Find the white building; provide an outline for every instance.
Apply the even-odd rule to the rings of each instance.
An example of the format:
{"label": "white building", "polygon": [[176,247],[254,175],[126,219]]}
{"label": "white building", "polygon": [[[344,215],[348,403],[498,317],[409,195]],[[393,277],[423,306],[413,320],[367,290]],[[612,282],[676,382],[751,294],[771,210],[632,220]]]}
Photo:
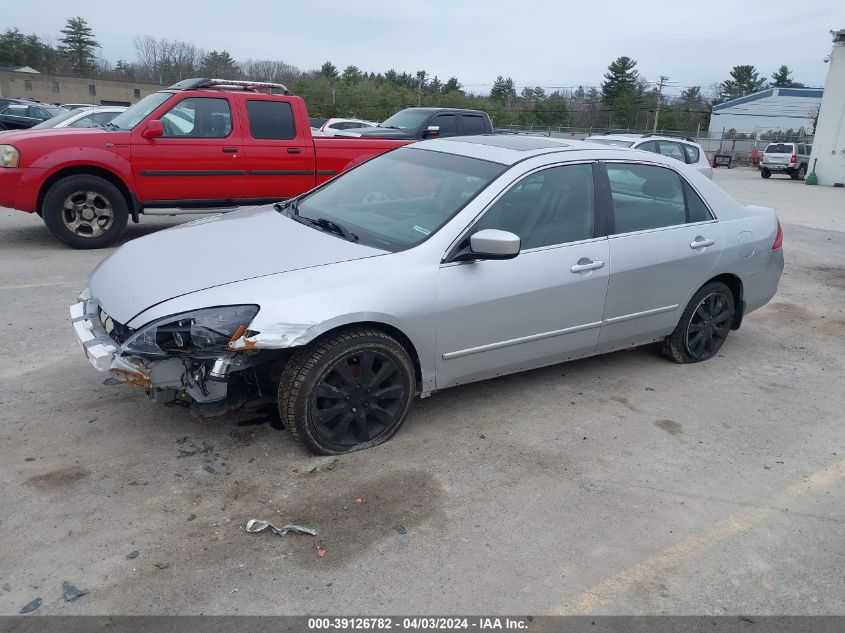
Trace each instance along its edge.
{"label": "white building", "polygon": [[832,32],[834,44],[828,61],[829,65],[824,94],[819,115],[810,164],[811,171],[815,168],[819,184],[826,185],[845,183],[845,29]]}
{"label": "white building", "polygon": [[797,134],[813,134],[813,123],[822,101],[823,90],[819,88],[770,88],[713,106],[710,120],[708,137],[719,138],[723,131],[735,130],[737,133],[750,134],[778,131],[784,132],[790,130]]}

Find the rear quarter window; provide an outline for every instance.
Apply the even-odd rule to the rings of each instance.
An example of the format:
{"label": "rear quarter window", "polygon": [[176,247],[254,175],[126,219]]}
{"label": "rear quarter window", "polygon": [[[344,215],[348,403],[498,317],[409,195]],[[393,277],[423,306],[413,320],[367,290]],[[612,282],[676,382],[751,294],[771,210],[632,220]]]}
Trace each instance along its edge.
{"label": "rear quarter window", "polygon": [[697,147],[691,145],[683,144],[682,145],[686,158],[686,162],[690,164],[694,164],[699,161],[700,153]]}
{"label": "rear quarter window", "polygon": [[290,103],[283,101],[257,100],[247,100],[247,111],[250,131],[252,136],[257,139],[293,139],[296,135],[292,109]]}
{"label": "rear quarter window", "polygon": [[462,115],[463,133],[465,135],[471,135],[484,134],[489,132],[483,117],[478,115]]}

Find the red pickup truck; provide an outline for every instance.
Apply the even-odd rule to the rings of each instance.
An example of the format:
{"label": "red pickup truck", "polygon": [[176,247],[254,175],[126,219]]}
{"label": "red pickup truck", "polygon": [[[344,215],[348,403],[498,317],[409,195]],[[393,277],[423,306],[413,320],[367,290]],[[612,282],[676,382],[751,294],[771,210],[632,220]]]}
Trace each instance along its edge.
{"label": "red pickup truck", "polygon": [[312,138],[306,103],[279,84],[200,79],[190,79],[143,98],[104,127],[0,132],[0,206],[38,213],[54,236],[74,248],[98,248],[112,245],[124,232],[129,216],[137,223],[141,214],[174,214],[276,201],[301,194],[346,169],[349,165],[407,143],[401,140],[373,139]]}

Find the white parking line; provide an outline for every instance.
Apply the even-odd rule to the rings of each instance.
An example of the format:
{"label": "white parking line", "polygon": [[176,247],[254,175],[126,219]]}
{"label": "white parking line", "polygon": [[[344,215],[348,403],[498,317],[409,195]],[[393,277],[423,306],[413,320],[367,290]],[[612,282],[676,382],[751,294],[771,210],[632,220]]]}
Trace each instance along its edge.
{"label": "white parking line", "polygon": [[0,290],[11,290],[18,289],[35,288],[53,286],[76,285],[76,282],[64,281],[59,282],[49,282],[29,284],[12,285],[0,286]]}

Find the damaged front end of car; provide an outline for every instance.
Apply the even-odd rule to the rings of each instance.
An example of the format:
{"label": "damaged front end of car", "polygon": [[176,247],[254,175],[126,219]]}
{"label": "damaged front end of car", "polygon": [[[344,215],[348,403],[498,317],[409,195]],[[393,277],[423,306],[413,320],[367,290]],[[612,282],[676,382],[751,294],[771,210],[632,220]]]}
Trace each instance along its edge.
{"label": "damaged front end of car", "polygon": [[204,417],[222,415],[232,410],[256,408],[274,401],[276,395],[272,387],[287,355],[287,349],[264,350],[253,337],[259,334],[248,329],[259,310],[258,305],[227,305],[200,309],[161,318],[135,330],[115,321],[91,295],[88,289],[79,295],[79,302],[69,307],[71,320],[78,340],[91,364],[99,371],[110,373],[105,384],[126,384],[140,386],[155,403],[187,406],[193,414]]}

